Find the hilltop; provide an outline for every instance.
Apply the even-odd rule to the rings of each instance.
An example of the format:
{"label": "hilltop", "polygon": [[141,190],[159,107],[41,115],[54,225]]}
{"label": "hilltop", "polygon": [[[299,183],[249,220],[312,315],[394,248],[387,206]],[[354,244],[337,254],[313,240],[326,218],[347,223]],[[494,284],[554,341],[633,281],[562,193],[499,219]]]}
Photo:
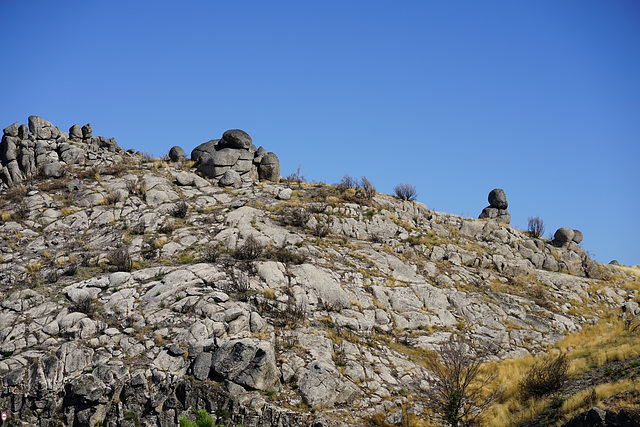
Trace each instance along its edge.
{"label": "hilltop", "polygon": [[[30,118],[29,125],[7,127],[0,150],[2,186],[0,204],[0,342],[1,405],[10,417],[8,425],[173,426],[199,408],[208,411],[221,424],[253,426],[282,425],[427,425],[427,398],[435,380],[428,364],[452,336],[463,336],[474,346],[489,348],[492,365],[498,372],[506,359],[529,360],[558,350],[577,355],[579,345],[566,343],[592,330],[614,330],[631,348],[616,354],[625,379],[637,377],[640,351],[633,327],[624,328],[619,313],[637,317],[640,297],[640,274],[634,269],[596,263],[584,252],[574,231],[567,227],[553,242],[510,227],[507,220],[475,219],[434,211],[423,204],[376,192],[374,186],[347,177],[341,184],[305,183],[299,173],[281,179],[278,159],[235,130],[205,144],[213,155],[188,159],[176,148],[163,160],[119,147],[115,140],[92,136],[90,125],[72,127],[67,134],[41,118]],[[606,357],[587,369],[573,369],[574,394],[609,381],[611,375],[599,374],[600,383],[577,381],[586,372],[605,370],[613,360]],[[600,404],[615,413],[618,407],[598,397],[574,411]],[[623,390],[617,401],[634,401],[638,387]],[[506,218],[506,199],[503,212],[496,212],[494,218]],[[528,419],[538,418],[543,408]]]}

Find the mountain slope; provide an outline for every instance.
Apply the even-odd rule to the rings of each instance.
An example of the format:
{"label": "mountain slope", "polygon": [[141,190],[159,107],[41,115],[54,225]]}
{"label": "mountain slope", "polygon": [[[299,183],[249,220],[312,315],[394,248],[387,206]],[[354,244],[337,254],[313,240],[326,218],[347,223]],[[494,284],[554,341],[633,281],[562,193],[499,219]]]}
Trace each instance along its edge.
{"label": "mountain slope", "polygon": [[192,162],[155,160],[115,146],[89,148],[81,142],[72,142],[85,161],[64,166],[59,176],[32,176],[1,191],[0,292],[0,373],[3,385],[0,404],[7,409],[11,425],[173,425],[199,408],[216,415],[218,422],[248,425],[332,425],[374,422],[400,423],[425,418],[426,400],[433,378],[423,362],[455,333],[492,348],[495,360],[543,353],[566,336],[598,322],[623,305],[638,300],[638,287],[624,285],[635,277],[612,266],[597,264],[573,241],[561,247],[491,220],[476,220],[429,210],[424,204],[338,186],[292,182],[244,182],[240,188],[221,188],[196,173]]}

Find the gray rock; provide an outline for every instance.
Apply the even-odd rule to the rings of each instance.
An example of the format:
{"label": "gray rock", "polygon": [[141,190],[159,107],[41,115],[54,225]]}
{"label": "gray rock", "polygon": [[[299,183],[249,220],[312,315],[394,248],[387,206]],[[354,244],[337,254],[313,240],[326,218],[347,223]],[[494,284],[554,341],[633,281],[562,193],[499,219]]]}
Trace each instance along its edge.
{"label": "gray rock", "polygon": [[583,233],[580,231],[576,229],[572,230],[574,231],[573,242],[577,243],[578,245],[583,239]]}
{"label": "gray rock", "polygon": [[257,341],[246,338],[227,341],[213,354],[212,366],[215,373],[229,380],[248,388],[262,390],[266,390],[273,387],[278,381],[280,374],[275,362],[275,355],[273,347],[268,341]]}
{"label": "gray rock", "polygon": [[506,195],[503,189],[494,189],[489,193],[488,198],[489,203],[491,207],[499,209],[507,209],[508,205]]}
{"label": "gray rock", "polygon": [[211,370],[211,366],[213,357],[213,354],[209,352],[203,352],[197,356],[192,365],[192,371],[195,378],[199,380],[204,380],[208,378]]}
{"label": "gray rock", "polygon": [[44,165],[42,171],[45,176],[50,177],[54,177],[58,178],[62,176],[64,172],[62,166],[59,162],[55,161],[52,160]]}
{"label": "gray rock", "polygon": [[92,134],[93,130],[92,129],[92,125],[89,123],[88,123],[82,127],[82,138],[84,139],[88,139],[92,138]]}
{"label": "gray rock", "polygon": [[0,158],[5,165],[10,162],[16,160],[18,155],[18,147],[19,141],[16,137],[6,136],[6,135],[2,137],[2,142],[0,146]]}
{"label": "gray rock", "polygon": [[554,237],[554,242],[561,246],[566,244],[572,241],[574,237],[574,230],[567,227],[561,227],[555,232]]}
{"label": "gray rock", "polygon": [[20,125],[18,131],[18,138],[23,139],[23,140],[28,138],[29,130],[28,125],[24,124],[22,125]]}
{"label": "gray rock", "polygon": [[180,147],[179,146],[175,146],[170,149],[169,153],[169,157],[171,161],[176,162],[184,160],[186,157],[185,151]]}
{"label": "gray rock", "polygon": [[213,139],[197,146],[197,147],[192,150],[191,155],[191,160],[199,163],[203,161],[205,157],[210,157],[216,151],[216,147],[220,140],[218,139]]}
{"label": "gray rock", "polygon": [[506,209],[500,209],[489,206],[484,208],[482,212],[479,216],[479,219],[493,219],[500,223],[509,224],[511,217],[509,213]]}
{"label": "gray rock", "polygon": [[227,170],[222,176],[218,182],[218,185],[222,187],[230,187],[239,188],[242,183],[242,179],[240,175],[237,171],[233,170]]}
{"label": "gray rock", "polygon": [[281,190],[280,190],[278,194],[277,198],[281,200],[290,200],[293,190],[289,188],[285,188]]}
{"label": "gray rock", "polygon": [[11,125],[4,129],[3,128],[3,133],[8,136],[14,137],[18,137],[19,122],[16,122]]}
{"label": "gray rock", "polygon": [[53,124],[42,118],[37,116],[29,116],[28,120],[30,132],[33,134],[34,138],[39,139],[49,140],[54,139],[58,137],[60,133],[59,129],[53,125]]}
{"label": "gray rock", "polygon": [[252,140],[250,136],[245,132],[239,129],[233,129],[225,131],[222,137],[221,144],[226,147],[244,149],[250,149],[252,146]]}
{"label": "gray rock", "polygon": [[206,162],[214,165],[215,166],[231,166],[235,165],[239,158],[241,153],[240,150],[229,148],[223,148],[223,149],[216,151],[212,153],[211,157],[206,160]]}
{"label": "gray rock", "polygon": [[279,158],[272,152],[267,152],[263,157],[258,168],[259,179],[263,180],[272,181],[278,181],[280,174],[280,165]]}
{"label": "gray rock", "polygon": [[299,381],[299,387],[300,393],[307,404],[313,408],[331,407],[336,403],[345,402],[352,398],[359,393],[359,388],[345,378],[331,366],[328,363],[317,360],[309,364],[309,369],[302,375]]}
{"label": "gray rock", "polygon": [[82,403],[91,403],[100,401],[106,398],[105,393],[107,389],[106,385],[98,378],[92,374],[86,374],[71,382],[70,393],[80,399]]}
{"label": "gray rock", "polygon": [[69,128],[69,138],[74,140],[78,140],[79,141],[83,139],[83,132],[81,127],[79,124],[75,124]]}

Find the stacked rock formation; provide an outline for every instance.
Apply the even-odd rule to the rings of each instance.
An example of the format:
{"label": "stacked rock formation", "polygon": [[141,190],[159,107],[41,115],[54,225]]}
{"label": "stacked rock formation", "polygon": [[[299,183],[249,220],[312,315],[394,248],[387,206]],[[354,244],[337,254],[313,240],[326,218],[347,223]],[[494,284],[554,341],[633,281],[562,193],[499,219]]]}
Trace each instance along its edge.
{"label": "stacked rock formation", "polygon": [[256,149],[250,136],[244,131],[237,129],[224,131],[221,139],[211,140],[196,147],[191,154],[191,159],[198,163],[198,171],[207,176],[217,180],[219,185],[239,187],[243,181],[255,181],[260,180],[277,181],[280,174],[280,163],[278,157],[273,152],[267,152],[262,146]]}
{"label": "stacked rock formation", "polygon": [[583,239],[583,235],[581,231],[573,229],[566,227],[561,227],[555,232],[554,237],[553,243],[557,246],[565,246],[571,243],[579,244]]}
{"label": "stacked rock formation", "polygon": [[28,125],[20,125],[16,122],[4,129],[2,139],[0,143],[0,178],[4,185],[11,187],[18,184],[27,179],[39,174],[48,177],[61,177],[66,166],[75,164],[84,165],[85,161],[97,157],[96,151],[105,149],[111,152],[116,152],[120,150],[114,138],[92,137],[92,126],[88,124],[82,127],[76,123],[69,129],[69,133],[61,132],[59,128],[43,118],[31,115],[28,119]]}
{"label": "stacked rock formation", "polygon": [[494,219],[498,222],[506,224],[510,223],[511,216],[507,210],[508,204],[506,195],[503,189],[494,189],[488,194],[488,199],[490,206],[485,207],[479,217],[479,219]]}

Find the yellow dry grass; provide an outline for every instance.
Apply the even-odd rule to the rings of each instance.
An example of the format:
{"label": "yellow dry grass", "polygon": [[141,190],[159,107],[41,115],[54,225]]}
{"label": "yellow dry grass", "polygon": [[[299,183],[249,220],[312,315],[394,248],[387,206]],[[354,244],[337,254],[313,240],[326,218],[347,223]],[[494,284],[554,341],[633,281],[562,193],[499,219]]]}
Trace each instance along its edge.
{"label": "yellow dry grass", "polygon": [[[640,355],[640,334],[626,331],[622,320],[612,314],[602,318],[598,324],[586,327],[581,331],[569,335],[548,352],[552,354],[566,353],[569,360],[569,377],[576,377],[592,369],[609,362],[625,360]],[[519,395],[519,383],[533,364],[541,358],[529,356],[523,358],[506,360],[489,364],[489,370],[497,374],[497,378],[489,387],[503,387],[503,397],[487,411],[487,419],[491,419],[491,425],[496,427],[512,425],[517,422],[531,419],[540,415],[551,404],[551,398],[531,399],[523,402]],[[568,398],[560,409],[567,420],[577,412],[587,409],[611,396],[624,392],[640,393],[640,382],[636,379],[601,384],[595,387],[595,398],[592,394],[591,389],[583,390]]]}

